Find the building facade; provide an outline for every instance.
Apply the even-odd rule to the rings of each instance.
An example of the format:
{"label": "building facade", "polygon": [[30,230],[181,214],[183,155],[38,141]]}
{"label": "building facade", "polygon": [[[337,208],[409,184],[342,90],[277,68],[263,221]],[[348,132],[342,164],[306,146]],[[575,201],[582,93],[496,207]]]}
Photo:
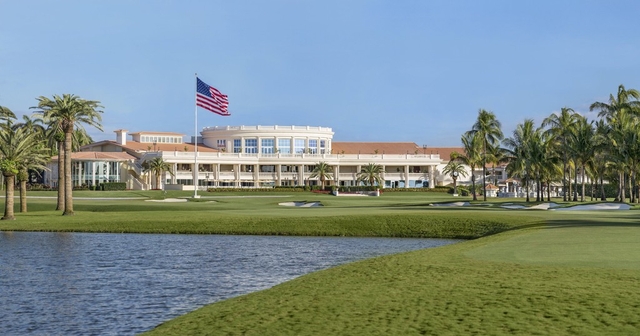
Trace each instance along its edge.
{"label": "building facade", "polygon": [[[196,186],[201,189],[209,187],[240,187],[249,188],[306,185],[320,185],[320,180],[311,177],[313,169],[318,162],[325,162],[333,168],[332,181],[325,181],[325,185],[355,186],[357,177],[363,166],[374,163],[383,167],[384,187],[415,188],[432,188],[437,185],[446,185],[452,182],[451,178],[441,173],[453,151],[462,152],[463,148],[432,148],[409,142],[341,142],[333,140],[334,134],[331,128],[310,126],[225,126],[204,128],[196,141],[184,142],[184,135],[170,132],[140,132],[128,134],[126,130],[116,130],[116,141],[105,140],[82,147],[72,158],[75,167],[74,184],[79,185],[86,184],[91,185],[105,180],[104,175],[111,181],[126,182],[129,189],[171,189],[192,190]],[[151,185],[155,179],[144,171],[143,163],[159,156],[172,167],[172,174],[166,173],[160,186]],[[44,182],[55,187],[57,176],[49,173]],[[57,161],[50,163],[51,172],[56,171]],[[114,155],[112,160],[104,160],[105,155]],[[463,184],[468,181],[458,179]]]}

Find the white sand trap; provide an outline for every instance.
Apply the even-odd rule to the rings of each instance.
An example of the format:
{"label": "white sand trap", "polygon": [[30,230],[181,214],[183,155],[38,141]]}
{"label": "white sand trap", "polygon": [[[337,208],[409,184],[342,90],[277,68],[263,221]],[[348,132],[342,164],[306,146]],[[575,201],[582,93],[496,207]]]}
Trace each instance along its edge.
{"label": "white sand trap", "polygon": [[454,202],[450,203],[445,203],[429,204],[432,206],[439,206],[456,207],[464,206],[468,206],[471,204],[468,202]]}
{"label": "white sand trap", "polygon": [[528,209],[541,209],[546,210],[552,208],[554,208],[558,206],[556,203],[542,203],[534,206],[532,206]]}
{"label": "white sand trap", "polygon": [[592,210],[628,210],[632,207],[630,205],[622,203],[599,203],[597,204],[579,205],[566,208],[551,209],[557,211],[569,211]]}
{"label": "white sand trap", "polygon": [[159,200],[147,200],[145,201],[154,202],[186,202],[189,200],[182,198],[183,199],[173,198],[165,198],[167,199]]}
{"label": "white sand trap", "polygon": [[509,209],[523,209],[528,208],[522,205],[501,205],[502,208]]}
{"label": "white sand trap", "polygon": [[529,207],[522,205],[514,204],[510,203],[506,203],[500,206],[503,208],[508,209],[532,209],[547,210],[551,208],[554,208],[558,206],[556,203],[543,203],[539,204]]}
{"label": "white sand trap", "polygon": [[285,206],[302,207],[318,207],[323,205],[319,202],[283,202],[281,203],[277,203],[281,206]]}

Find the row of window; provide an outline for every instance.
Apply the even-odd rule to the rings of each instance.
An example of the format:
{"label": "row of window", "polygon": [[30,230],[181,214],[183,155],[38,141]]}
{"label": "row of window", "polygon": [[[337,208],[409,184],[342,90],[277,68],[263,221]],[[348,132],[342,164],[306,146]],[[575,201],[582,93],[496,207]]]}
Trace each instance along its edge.
{"label": "row of window", "polygon": [[[325,154],[327,151],[327,141],[325,140],[309,139],[307,148],[305,139],[294,139],[293,148],[292,147],[291,139],[278,139],[277,144],[277,152],[284,154],[289,154],[294,153],[299,154],[303,153],[314,154]],[[275,139],[270,138],[260,139],[260,150],[261,154],[272,154],[276,153]],[[258,139],[252,138],[244,139],[244,153],[253,154],[258,153]],[[242,153],[242,139],[233,139],[233,153]],[[227,142],[223,139],[219,139],[216,144],[219,149],[227,148]]]}
{"label": "row of window", "polygon": [[178,144],[182,143],[182,137],[168,136],[141,136],[141,143],[171,143]]}

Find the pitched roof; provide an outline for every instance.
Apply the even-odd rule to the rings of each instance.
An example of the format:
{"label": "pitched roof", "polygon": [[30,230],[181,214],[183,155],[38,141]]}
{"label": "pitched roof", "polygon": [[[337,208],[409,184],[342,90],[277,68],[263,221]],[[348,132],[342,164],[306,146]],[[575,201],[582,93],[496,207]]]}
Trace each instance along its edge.
{"label": "pitched roof", "polygon": [[[121,145],[115,141],[109,140],[105,140],[98,142],[94,143],[81,147],[84,148],[89,148],[94,147],[98,145],[102,145],[107,144],[118,146],[129,150],[134,152],[159,151],[185,151],[185,147],[187,148],[186,152],[195,152],[194,144],[190,143],[173,144],[167,143],[157,143],[154,148],[153,144],[147,143],[142,143],[130,140],[129,139],[125,145]],[[214,148],[208,147],[202,144],[198,144],[198,152],[218,152],[219,150]]]}
{"label": "pitched roof", "polygon": [[165,132],[147,131],[140,131],[138,132],[133,133],[129,133],[130,135],[147,134],[152,134],[165,135],[169,135],[184,136],[184,134],[173,132]]}
{"label": "pitched roof", "polygon": [[[87,160],[87,161],[91,160],[112,161],[118,161],[135,160],[135,157],[125,152],[73,152],[72,155],[72,160]],[[51,160],[57,160],[59,156],[53,156]]]}
{"label": "pitched roof", "polygon": [[449,160],[451,152],[464,153],[464,148],[460,147],[422,147],[412,142],[333,142],[332,144],[332,152],[337,153],[352,154],[372,154],[376,153],[376,149],[380,154],[439,154],[442,160]]}

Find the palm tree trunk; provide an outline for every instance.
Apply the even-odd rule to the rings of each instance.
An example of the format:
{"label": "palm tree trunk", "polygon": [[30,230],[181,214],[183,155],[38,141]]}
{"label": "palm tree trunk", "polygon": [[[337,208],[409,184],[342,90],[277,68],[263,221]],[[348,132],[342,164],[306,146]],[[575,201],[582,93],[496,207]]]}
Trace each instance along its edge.
{"label": "palm tree trunk", "polygon": [[632,174],[631,170],[628,177],[628,183],[627,183],[629,191],[629,198],[631,203],[633,200],[633,193],[632,186],[633,188],[632,182],[632,178],[631,180]]}
{"label": "palm tree trunk", "polygon": [[4,174],[5,180],[5,205],[4,216],[0,219],[5,220],[15,220],[14,211],[14,191],[15,175],[9,176]]}
{"label": "palm tree trunk", "polygon": [[577,179],[578,172],[577,161],[576,164],[574,175],[574,186],[573,201],[576,202],[578,201],[577,194],[578,193],[577,188],[578,184]]}
{"label": "palm tree trunk", "polygon": [[161,176],[160,174],[156,174],[155,178],[156,188],[157,189],[161,189],[160,184]]}
{"label": "palm tree trunk", "polygon": [[581,202],[583,202],[586,200],[584,199],[585,193],[585,167],[583,163],[582,168],[581,174],[582,182],[582,187]]}
{"label": "palm tree trunk", "polygon": [[26,192],[27,194],[26,186],[27,182],[26,180],[22,180],[21,182],[20,180],[20,191],[19,189],[20,197],[20,212],[22,213],[26,213],[27,211],[27,203]]}
{"label": "palm tree trunk", "polygon": [[526,197],[526,201],[527,203],[530,202],[529,191],[529,182],[528,178],[525,178],[525,187]]}
{"label": "palm tree trunk", "polygon": [[619,175],[620,175],[620,184],[619,189],[620,195],[619,200],[620,202],[624,202],[626,201],[625,188],[625,176],[624,171],[621,171]]}
{"label": "palm tree trunk", "polygon": [[565,151],[563,162],[563,201],[566,202],[567,200],[567,164],[566,153]]}
{"label": "palm tree trunk", "polygon": [[602,175],[600,175],[600,181],[601,197],[601,201],[606,201],[606,196],[605,192],[604,185],[603,181],[604,179]]}
{"label": "palm tree trunk", "polygon": [[64,210],[65,195],[64,172],[64,161],[63,157],[64,149],[64,142],[58,142],[58,180],[57,205],[56,210]]}
{"label": "palm tree trunk", "polygon": [[472,190],[473,197],[473,201],[477,201],[476,189],[475,180],[475,175],[473,174],[474,168],[473,166],[472,169],[472,186],[473,192]]}
{"label": "palm tree trunk", "polygon": [[567,170],[567,176],[568,188],[565,192],[566,195],[568,192],[567,201],[571,201],[572,193],[572,188],[571,177],[572,179],[571,172],[571,167],[569,166]]}
{"label": "palm tree trunk", "polygon": [[486,143],[485,145],[483,161],[483,201],[485,201],[485,203],[487,199],[486,196]]}
{"label": "palm tree trunk", "polygon": [[72,148],[72,141],[73,125],[65,130],[64,153],[64,178],[65,198],[64,211],[63,215],[74,215],[73,207],[72,190],[71,162]]}

